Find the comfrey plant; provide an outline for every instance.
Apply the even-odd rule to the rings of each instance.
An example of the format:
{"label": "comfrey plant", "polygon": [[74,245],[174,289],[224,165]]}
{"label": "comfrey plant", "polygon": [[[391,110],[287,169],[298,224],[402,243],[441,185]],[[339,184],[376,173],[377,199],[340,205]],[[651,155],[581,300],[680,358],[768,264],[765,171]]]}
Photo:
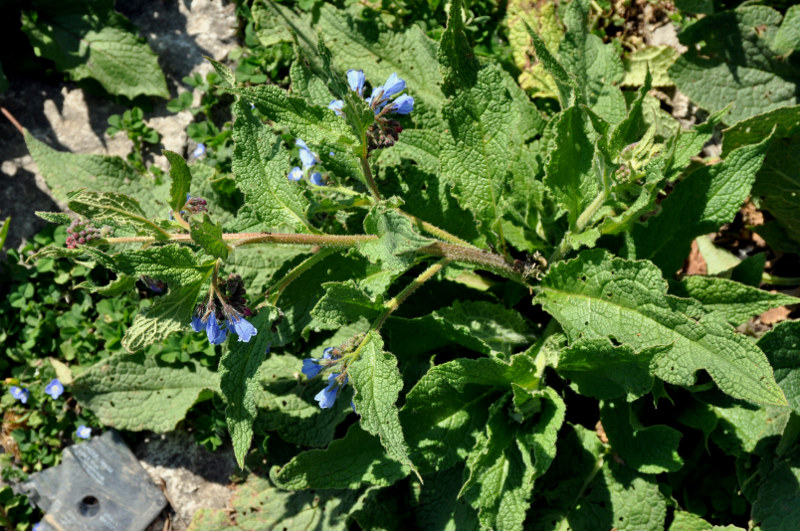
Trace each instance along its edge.
{"label": "comfrey plant", "polygon": [[[109,413],[102,421],[131,429],[171,430],[197,398],[220,393],[237,460],[243,466],[254,436],[271,433],[259,449],[274,466],[262,489],[315,490],[314,507],[327,507],[325,519],[348,512],[364,528],[380,527],[380,514],[414,514],[412,527],[628,529],[664,529],[668,507],[677,523],[691,520],[681,493],[700,457],[678,445],[683,434],[743,455],[740,445],[777,444],[750,433],[748,426],[766,426],[787,453],[800,435],[788,395],[800,364],[787,361],[800,342],[797,326],[780,326],[756,342],[734,329],[762,311],[798,300],[721,276],[678,276],[693,241],[732,220],[749,193],[770,142],[769,131],[757,138],[743,130],[726,138],[722,159],[713,165],[694,160],[723,118],[724,112],[685,132],[664,125],[650,99],[651,77],[645,73],[639,90],[625,93],[618,87],[624,71],[616,50],[588,31],[588,2],[576,1],[562,5],[563,29],[546,43],[521,20],[514,30],[539,75],[535,102],[497,62],[477,60],[465,34],[461,2],[453,1],[447,28],[435,44],[418,28],[369,32],[326,4],[313,23],[276,4],[262,16],[291,21],[297,36],[288,92],[276,85],[240,86],[224,65],[213,64],[233,96],[233,177],[245,203],[237,213],[226,212],[204,168],[168,151],[171,183],[141,191],[81,189],[68,195],[68,205],[76,214],[111,227],[106,234],[42,253],[93,261],[118,273],[109,294],[143,280],[150,298],[125,334],[123,347],[137,354],[175,334],[202,333],[222,350],[218,375],[190,361],[184,369],[160,366],[145,355],[115,358],[75,379],[76,396],[101,411],[153,408],[135,392],[116,402],[106,382],[124,371],[126,385],[150,389],[159,375],[171,406],[157,416],[137,415],[135,426]],[[750,500],[760,499],[773,460],[740,462]],[[32,153],[45,174],[60,156],[28,136]],[[174,219],[166,221],[160,201],[168,203]],[[309,47],[316,29],[322,29],[318,47]],[[42,214],[53,222],[70,222],[58,214]],[[770,362],[784,367],[777,382]]]}

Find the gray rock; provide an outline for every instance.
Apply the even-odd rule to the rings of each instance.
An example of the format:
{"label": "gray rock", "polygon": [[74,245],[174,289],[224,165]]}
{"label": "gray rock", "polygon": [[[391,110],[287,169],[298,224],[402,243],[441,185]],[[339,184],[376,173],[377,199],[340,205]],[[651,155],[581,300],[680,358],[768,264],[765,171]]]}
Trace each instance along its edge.
{"label": "gray rock", "polygon": [[[173,432],[163,435],[154,434],[133,451],[157,485],[161,485],[170,504],[176,513],[172,518],[172,529],[178,531],[186,530],[195,512],[200,508],[218,509],[227,508],[233,491],[230,487],[230,477],[238,468],[231,448],[210,453],[196,443],[191,434],[180,432]],[[159,526],[159,518],[149,529],[163,529],[163,517]]]}

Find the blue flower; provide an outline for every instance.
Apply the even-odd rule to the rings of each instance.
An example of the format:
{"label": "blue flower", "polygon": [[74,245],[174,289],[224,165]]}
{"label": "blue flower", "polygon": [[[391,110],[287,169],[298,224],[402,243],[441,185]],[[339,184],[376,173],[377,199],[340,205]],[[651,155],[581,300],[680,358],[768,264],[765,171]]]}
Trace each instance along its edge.
{"label": "blue flower", "polygon": [[[206,153],[206,146],[202,143],[198,143],[195,149],[192,154],[194,158],[198,158]],[[187,196],[187,202],[188,200],[188,194]]]}
{"label": "blue flower", "polygon": [[309,150],[308,146],[306,144],[302,139],[298,138],[297,138],[295,142],[295,145],[302,149]]}
{"label": "blue flower", "polygon": [[[405,90],[406,86],[406,82],[402,79],[398,77],[396,73],[392,73],[387,80],[385,84],[381,87],[379,87],[382,91],[381,98],[388,98]],[[373,90],[373,95],[375,92]]]}
{"label": "blue flower", "polygon": [[52,379],[45,389],[46,394],[50,395],[54,400],[59,398],[64,392],[64,388],[61,382],[57,379]]}
{"label": "blue flower", "polygon": [[343,116],[343,110],[344,104],[343,100],[333,100],[328,104],[328,108],[332,110],[339,116]]}
{"label": "blue flower", "polygon": [[340,385],[336,378],[342,373],[333,373],[329,375],[328,380],[329,385],[317,394],[314,398],[322,409],[326,409],[332,407],[333,404],[338,395],[338,393],[348,382],[348,376],[345,376]]}
{"label": "blue flower", "polygon": [[35,524],[34,525],[32,528],[32,531],[40,531],[41,529],[41,522],[39,522]]}
{"label": "blue flower", "polygon": [[220,327],[213,312],[212,312],[205,323],[206,332],[210,344],[214,345],[221,344],[225,339],[227,335],[227,330]]}
{"label": "blue flower", "polygon": [[330,151],[329,154],[330,157],[334,157],[335,155],[336,154],[332,151]]}
{"label": "blue flower", "polygon": [[299,167],[295,167],[288,173],[287,177],[289,181],[298,181],[302,178],[303,174],[303,172]]}
{"label": "blue flower", "polygon": [[316,156],[313,152],[306,148],[300,148],[299,155],[304,168],[308,168],[312,167],[316,164],[317,160],[316,161]]}
{"label": "blue flower", "polygon": [[255,109],[255,105],[254,103],[250,103],[250,109],[253,110]]}
{"label": "blue flower", "polygon": [[324,349],[322,358],[318,359],[314,358],[307,358],[303,360],[303,364],[302,373],[308,377],[306,378],[312,378],[316,376],[328,365],[322,360],[328,360],[332,359],[333,349],[331,346]]}
{"label": "blue flower", "polygon": [[317,186],[325,186],[325,184],[322,178],[322,176],[319,172],[315,172],[311,174],[310,179],[309,179],[311,183]]}
{"label": "blue flower", "polygon": [[257,334],[257,330],[254,326],[241,316],[233,315],[227,320],[228,327],[232,329],[235,333],[239,335],[239,342],[249,342],[250,339]]}
{"label": "blue flower", "polygon": [[325,409],[332,407],[337,397],[340,388],[335,380],[339,373],[332,373],[328,379],[329,385],[317,394],[314,398],[319,404],[320,408]]}
{"label": "blue flower", "polygon": [[200,316],[195,316],[192,318],[191,325],[192,329],[196,332],[199,332],[204,329],[205,326]]}
{"label": "blue flower", "polygon": [[26,404],[29,396],[29,392],[27,388],[21,388],[17,386],[10,386],[10,393],[15,399],[19,400],[24,404]]}
{"label": "blue flower", "polygon": [[352,69],[347,71],[346,76],[351,90],[355,91],[359,96],[363,96],[363,91],[365,80],[365,73],[361,70],[354,70]]}
{"label": "blue flower", "polygon": [[390,105],[391,105],[389,112],[400,114],[408,114],[413,111],[414,105],[414,101],[413,97],[404,94],[395,99]]}
{"label": "blue flower", "polygon": [[76,433],[77,437],[82,439],[86,439],[90,438],[92,430],[91,428],[84,425],[81,425],[77,428]]}
{"label": "blue flower", "polygon": [[312,358],[307,358],[303,360],[303,366],[301,371],[308,379],[316,377],[323,369],[325,367],[319,363],[320,360]]}

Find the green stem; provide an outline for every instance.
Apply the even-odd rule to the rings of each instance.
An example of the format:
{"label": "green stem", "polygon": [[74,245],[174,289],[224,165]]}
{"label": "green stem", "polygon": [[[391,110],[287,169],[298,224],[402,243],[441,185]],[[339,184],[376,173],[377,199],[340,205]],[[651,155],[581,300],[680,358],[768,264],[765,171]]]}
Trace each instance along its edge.
{"label": "green stem", "polygon": [[[504,256],[476,248],[450,243],[437,241],[417,250],[420,255],[437,256],[464,263],[468,263],[526,285],[523,275],[523,264],[518,261],[509,263]],[[341,249],[358,246],[360,244],[377,240],[379,236],[367,234],[351,235],[303,234],[271,233],[226,233],[221,236],[223,241],[230,242],[232,247],[262,243],[314,245],[326,248],[334,248]],[[106,238],[103,243],[112,244],[135,243],[149,244],[157,241],[154,237],[144,236]],[[189,234],[171,234],[169,241],[190,243],[192,240]]]}
{"label": "green stem", "polygon": [[582,233],[591,220],[607,199],[609,194],[608,187],[604,186],[603,192],[599,194],[591,204],[587,206],[585,210],[581,213],[576,221],[574,230],[568,230],[557,247],[548,259],[548,265],[552,264],[562,259],[571,249],[571,245],[568,238],[572,234],[578,234]]}
{"label": "green stem", "polygon": [[477,249],[479,248],[462,239],[438,227],[415,216],[402,210],[398,209],[398,212],[410,220],[424,231],[447,242],[448,242]]}
{"label": "green stem", "polygon": [[338,249],[329,247],[330,248],[323,248],[318,251],[295,267],[277,283],[269,288],[266,293],[268,299],[271,304],[275,305],[283,292],[291,283],[316,264],[328,256],[336,252]]}
{"label": "green stem", "polygon": [[412,294],[423,284],[447,266],[452,260],[448,258],[444,258],[430,266],[399,293],[384,305],[385,309],[376,319],[372,324],[371,328],[377,331],[382,327],[388,317]]}
{"label": "green stem", "polygon": [[362,155],[360,158],[363,173],[373,198],[377,201],[381,201],[381,197],[371,171],[368,160],[367,145],[365,134],[362,139],[363,149]]}
{"label": "green stem", "polygon": [[601,455],[595,462],[593,468],[583,483],[571,505],[569,510],[562,521],[559,523],[558,531],[566,531],[569,527],[569,523],[567,519],[568,515],[571,513],[572,509],[576,507],[579,501],[598,473],[601,471],[604,464],[605,456]]}
{"label": "green stem", "polygon": [[762,283],[778,286],[795,286],[800,285],[800,277],[782,277],[774,276],[768,273],[762,273]]}

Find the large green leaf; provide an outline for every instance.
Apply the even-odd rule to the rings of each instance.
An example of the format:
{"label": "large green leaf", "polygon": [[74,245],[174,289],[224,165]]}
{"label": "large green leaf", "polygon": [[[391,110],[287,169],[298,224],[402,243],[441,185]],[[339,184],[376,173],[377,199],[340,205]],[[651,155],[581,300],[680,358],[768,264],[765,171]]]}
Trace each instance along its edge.
{"label": "large green leaf", "polygon": [[148,218],[167,218],[168,210],[169,185],[165,184],[156,185],[154,181],[141,175],[122,158],[100,155],[87,155],[56,151],[34,137],[26,130],[25,139],[29,151],[54,196],[59,200],[67,201],[69,192],[81,188],[88,188],[95,192],[121,193],[136,199]]}
{"label": "large green leaf", "polygon": [[526,529],[536,530],[569,529],[573,531],[595,531],[601,529],[614,529],[629,531],[663,531],[667,512],[667,501],[660,491],[654,475],[640,474],[613,459],[606,459],[607,450],[599,440],[596,433],[579,426],[571,426],[561,431],[558,441],[556,458],[540,484],[541,494],[534,502]]}
{"label": "large green leaf", "polygon": [[235,144],[233,167],[237,184],[244,194],[248,205],[267,230],[284,227],[303,232],[308,232],[313,230],[305,216],[309,203],[298,183],[289,181],[287,176],[290,169],[289,154],[282,146],[281,138],[254,116],[248,105],[241,101],[236,104],[237,116],[234,124],[233,133]]}
{"label": "large green leaf", "polygon": [[414,467],[409,457],[409,451],[400,422],[396,402],[403,384],[401,375],[397,369],[397,361],[393,355],[383,350],[383,341],[378,333],[370,330],[359,347],[359,356],[348,366],[348,374],[355,390],[353,401],[363,429],[379,437],[382,444],[390,456],[413,470]]}
{"label": "large green leaf", "polygon": [[688,254],[691,243],[697,236],[715,231],[723,224],[731,221],[749,194],[757,172],[761,166],[768,144],[768,138],[758,143],[744,146],[733,151],[723,162],[710,166],[705,166],[687,176],[661,204],[661,213],[649,219],[646,224],[635,225],[631,234],[637,258],[648,258],[659,266],[666,275],[671,276],[678,270]]}
{"label": "large green leaf", "polygon": [[724,132],[723,148],[724,154],[742,145],[758,141],[772,133],[772,139],[767,150],[763,166],[759,169],[753,188],[753,195],[761,198],[760,206],[775,217],[775,221],[794,241],[793,252],[800,241],[800,211],[797,207],[797,198],[800,193],[800,128],[800,105],[785,107],[754,116],[737,124]]}
{"label": "large green leaf", "polygon": [[783,34],[797,21],[788,16],[781,26],[781,14],[771,7],[751,5],[703,17],[683,30],[678,38],[689,48],[668,71],[679,90],[704,109],[717,111],[733,103],[725,122],[732,124],[764,111],[798,103],[797,85],[800,80],[800,71],[795,62],[785,60],[772,47],[785,48],[785,40],[775,38],[779,33]]}
{"label": "large green leaf", "polygon": [[67,193],[69,209],[93,221],[109,223],[115,226],[130,226],[138,232],[143,232],[154,235],[158,239],[166,239],[170,236],[166,231],[153,222],[147,219],[145,214],[136,200],[123,194],[108,192],[96,192],[84,189]]}
{"label": "large green leaf", "polygon": [[566,30],[558,49],[560,62],[575,81],[591,109],[611,124],[619,123],[625,117],[626,109],[624,98],[619,88],[614,85],[624,77],[624,69],[620,58],[613,46],[604,44],[601,38],[589,31],[588,15],[590,3],[586,0],[576,0],[568,4],[563,12],[563,20]]}
{"label": "large green leaf", "polygon": [[[260,113],[275,123],[288,127],[292,134],[310,144],[324,142],[343,144],[347,146],[354,144],[356,140],[346,122],[325,106],[329,102],[319,102],[315,105],[311,105],[303,98],[289,95],[285,90],[273,85],[260,85],[236,90],[242,99],[253,104]],[[240,101],[237,105],[237,121],[245,119],[249,122],[256,121],[249,127],[256,127],[255,123],[261,123],[251,115],[249,104]],[[259,138],[256,134],[252,138]]]}
{"label": "large green leaf", "polygon": [[751,318],[773,308],[800,303],[800,299],[779,293],[773,293],[727,279],[694,275],[685,278],[679,283],[671,284],[670,290],[673,295],[693,298],[701,303],[705,311],[714,312],[723,317],[734,326],[742,324]]}
{"label": "large green leaf", "polygon": [[251,473],[244,483],[235,487],[228,506],[222,509],[200,509],[193,518],[188,531],[242,531],[288,529],[322,529],[334,531],[347,529],[348,515],[356,504],[357,493],[340,491],[299,493],[286,491],[276,487],[269,479]]}
{"label": "large green leaf", "polygon": [[579,394],[602,399],[608,399],[625,396],[629,402],[642,396],[651,390],[653,382],[650,366],[654,357],[668,350],[670,346],[659,346],[643,349],[639,353],[627,345],[615,345],[607,339],[595,339],[587,340],[581,339],[559,352],[557,369],[559,374],[570,381]]}
{"label": "large green leaf", "polygon": [[489,64],[479,71],[474,86],[457,91],[454,97],[443,107],[443,113],[448,125],[447,131],[442,136],[439,156],[442,177],[454,186],[453,192],[462,207],[472,212],[478,221],[481,233],[493,240],[497,240],[497,223],[504,215],[506,202],[510,200],[513,192],[510,188],[514,171],[525,170],[519,165],[521,154],[525,149],[518,131],[523,114],[519,112],[503,80],[508,75],[499,68]]}
{"label": "large green leaf", "polygon": [[574,226],[579,216],[600,192],[600,182],[593,163],[594,159],[596,136],[584,111],[580,107],[574,106],[559,114],[554,128],[556,147],[550,154],[545,171],[545,183],[553,197],[567,212],[570,225]]}
{"label": "large green leaf", "polygon": [[610,445],[628,466],[640,473],[651,474],[656,474],[664,472],[674,472],[682,467],[683,462],[678,453],[678,445],[682,434],[674,428],[664,425],[655,425],[635,429],[630,418],[632,414],[630,405],[622,399],[601,402],[600,418]]}
{"label": "large green leaf", "polygon": [[785,405],[787,400],[775,381],[769,364],[763,353],[745,337],[738,334],[727,324],[710,315],[699,318],[683,313],[687,309],[682,299],[666,295],[667,285],[658,269],[650,262],[615,259],[603,251],[583,251],[576,259],[554,265],[542,281],[536,301],[560,323],[571,340],[610,337],[639,349],[662,345],[672,345],[671,349],[656,357],[654,374],[670,383],[687,386],[694,384],[696,371],[704,369],[723,391],[734,397],[757,403]]}
{"label": "large green leaf", "polygon": [[423,376],[406,397],[406,402],[400,416],[406,438],[412,451],[411,458],[423,474],[452,467],[457,461],[465,459],[474,446],[485,425],[489,406],[495,401],[500,393],[508,391],[517,369],[496,359],[484,358],[476,360],[459,359],[434,367]]}
{"label": "large green leaf", "polygon": [[142,94],[168,98],[169,94],[164,75],[158,64],[157,58],[144,39],[137,36],[135,26],[126,18],[115,10],[113,0],[36,0],[35,5],[36,13],[23,13],[22,19],[23,27],[37,55],[52,60],[59,70],[69,73],[73,81],[91,78],[99,82],[107,92],[133,98]]}
{"label": "large green leaf", "polygon": [[226,347],[220,362],[221,389],[227,401],[225,414],[236,458],[240,467],[244,467],[244,458],[249,450],[253,433],[253,424],[257,416],[256,402],[261,386],[257,374],[262,361],[269,350],[273,337],[271,324],[279,315],[277,308],[271,306],[260,309],[257,315],[251,319],[253,325],[257,330],[257,334],[249,342],[235,341],[234,336],[227,340]]}
{"label": "large green leaf", "polygon": [[191,284],[170,286],[167,294],[157,298],[152,306],[147,307],[136,315],[131,325],[125,331],[121,344],[130,352],[136,352],[146,347],[163,341],[171,334],[182,331],[190,334],[189,325],[193,311],[197,303],[202,282],[195,282]]}
{"label": "large green leaf", "polygon": [[352,424],[344,438],[335,440],[324,450],[311,450],[301,453],[280,468],[273,468],[270,475],[280,488],[295,490],[310,489],[354,489],[366,485],[388,486],[407,476],[411,469],[389,457],[378,439],[365,431],[357,424]]}
{"label": "large green leaf", "polygon": [[771,331],[767,333],[758,341],[758,345],[765,353],[775,373],[775,379],[787,397],[788,404],[800,415],[800,369],[800,330],[800,321],[789,321],[780,324]]}
{"label": "large green leaf", "polygon": [[800,506],[796,503],[800,495],[800,460],[796,459],[785,461],[777,461],[774,467],[765,478],[758,491],[758,496],[753,505],[752,514],[752,522],[764,530],[789,531],[796,527],[796,523],[800,517]]}
{"label": "large green leaf", "polygon": [[94,413],[103,425],[131,431],[151,430],[157,432],[171,431],[183,419],[187,411],[198,399],[204,390],[219,391],[219,376],[196,362],[177,366],[160,364],[155,358],[139,354],[134,355],[120,354],[99,362],[75,379],[70,389],[81,405]]}
{"label": "large green leaf", "polygon": [[550,388],[538,393],[542,400],[542,409],[536,420],[519,424],[511,419],[507,412],[505,400],[499,401],[492,406],[485,433],[480,436],[475,447],[467,457],[467,478],[462,490],[466,499],[479,510],[479,520],[484,527],[501,530],[521,528],[528,509],[535,479],[545,473],[555,457],[557,435],[564,419],[565,405],[559,396]]}

